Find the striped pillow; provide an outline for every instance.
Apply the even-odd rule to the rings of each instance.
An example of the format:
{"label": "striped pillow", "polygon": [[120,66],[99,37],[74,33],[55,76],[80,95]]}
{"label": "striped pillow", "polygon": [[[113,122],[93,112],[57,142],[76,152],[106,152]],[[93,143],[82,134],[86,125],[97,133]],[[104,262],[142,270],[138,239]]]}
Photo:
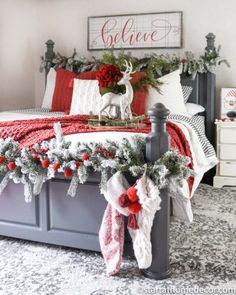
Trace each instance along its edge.
{"label": "striped pillow", "polygon": [[182,90],[185,104],[187,102],[190,96],[193,89],[191,86],[188,86],[182,85]]}

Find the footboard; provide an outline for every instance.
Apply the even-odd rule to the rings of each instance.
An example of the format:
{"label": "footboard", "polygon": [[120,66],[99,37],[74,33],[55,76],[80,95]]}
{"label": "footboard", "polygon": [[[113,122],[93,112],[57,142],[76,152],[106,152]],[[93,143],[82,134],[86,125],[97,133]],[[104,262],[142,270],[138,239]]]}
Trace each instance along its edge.
{"label": "footboard", "polygon": [[40,195],[35,197],[30,204],[24,201],[24,190],[23,185],[11,182],[6,188],[1,197],[0,204],[0,234],[13,237],[77,248],[100,251],[97,235],[101,222],[104,210],[106,206],[106,202],[104,198],[101,194],[98,186],[100,179],[99,175],[93,174],[87,183],[79,186],[75,198],[66,196],[69,185],[69,181],[59,176],[56,178],[46,182]]}
{"label": "footboard", "polygon": [[[73,198],[66,196],[70,181],[58,174],[56,178],[46,182],[40,195],[35,197],[31,203],[24,203],[24,189],[22,184],[15,184],[11,181],[2,193],[0,201],[0,235],[65,246],[96,251],[100,251],[98,237],[98,233],[105,208],[107,204],[99,189],[100,175],[94,172],[85,184],[79,186],[75,197]],[[161,195],[162,201],[161,206],[161,210],[157,212],[155,217],[151,235],[153,260],[150,268],[143,270],[143,274],[149,278],[162,279],[169,276],[169,198],[167,190],[162,190]],[[146,157],[148,162],[153,162],[161,157],[169,148],[169,143],[168,136],[166,132],[166,118],[169,112],[162,104],[156,104],[149,112],[151,124],[151,133],[147,136],[146,143]],[[130,239],[127,234],[126,251],[130,253]]]}

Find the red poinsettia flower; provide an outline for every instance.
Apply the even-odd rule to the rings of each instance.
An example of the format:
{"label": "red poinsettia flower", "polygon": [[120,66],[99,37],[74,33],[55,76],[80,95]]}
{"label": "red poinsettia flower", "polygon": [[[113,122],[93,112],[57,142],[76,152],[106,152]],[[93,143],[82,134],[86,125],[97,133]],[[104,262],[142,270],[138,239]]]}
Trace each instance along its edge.
{"label": "red poinsettia flower", "polygon": [[96,78],[99,82],[99,87],[106,88],[112,87],[121,79],[122,75],[122,74],[118,66],[117,65],[107,64],[103,64],[101,65],[100,65],[98,74],[97,74]]}

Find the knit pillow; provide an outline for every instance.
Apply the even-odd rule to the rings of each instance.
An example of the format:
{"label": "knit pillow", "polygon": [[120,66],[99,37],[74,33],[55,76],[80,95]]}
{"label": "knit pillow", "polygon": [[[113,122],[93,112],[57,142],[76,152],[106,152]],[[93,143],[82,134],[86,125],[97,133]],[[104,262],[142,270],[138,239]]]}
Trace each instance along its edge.
{"label": "knit pillow", "polygon": [[71,104],[70,115],[82,114],[86,114],[88,115],[91,113],[97,115],[100,109],[102,101],[101,96],[99,91],[98,82],[97,80],[88,80],[74,79],[74,83],[72,102]]}
{"label": "knit pillow", "polygon": [[71,80],[72,80],[78,76],[74,73],[70,71],[61,68],[57,70],[56,81],[53,97],[52,106],[52,111],[55,112],[61,111],[64,112],[70,110],[72,97],[73,89],[73,87],[69,87]]}
{"label": "knit pillow", "polygon": [[[133,100],[131,106],[132,111],[134,115],[142,115],[145,113],[145,109],[147,96],[147,92],[145,88],[143,86],[143,89],[137,90],[134,91],[134,95]],[[144,72],[138,72],[134,73],[131,80],[131,84],[134,84],[138,82],[145,74]]]}
{"label": "knit pillow", "polygon": [[79,74],[78,73],[78,77],[76,78],[83,80],[96,80],[96,78],[98,71],[90,71],[86,72],[83,72]]}

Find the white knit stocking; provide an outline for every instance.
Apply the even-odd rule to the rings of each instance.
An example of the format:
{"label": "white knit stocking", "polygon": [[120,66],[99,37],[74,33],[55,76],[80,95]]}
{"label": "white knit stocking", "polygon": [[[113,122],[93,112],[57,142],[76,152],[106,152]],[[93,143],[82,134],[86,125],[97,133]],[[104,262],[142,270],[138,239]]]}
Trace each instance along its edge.
{"label": "white knit stocking", "polygon": [[142,206],[142,210],[137,214],[137,220],[139,228],[135,230],[128,228],[130,234],[133,242],[134,253],[138,263],[139,268],[142,269],[148,268],[151,264],[152,260],[152,255],[151,232],[154,217],[157,210],[160,210],[160,206],[161,200],[159,194],[159,190],[157,186],[155,186],[151,179],[144,175],[138,180],[136,185],[137,193],[139,197],[139,201]]}

